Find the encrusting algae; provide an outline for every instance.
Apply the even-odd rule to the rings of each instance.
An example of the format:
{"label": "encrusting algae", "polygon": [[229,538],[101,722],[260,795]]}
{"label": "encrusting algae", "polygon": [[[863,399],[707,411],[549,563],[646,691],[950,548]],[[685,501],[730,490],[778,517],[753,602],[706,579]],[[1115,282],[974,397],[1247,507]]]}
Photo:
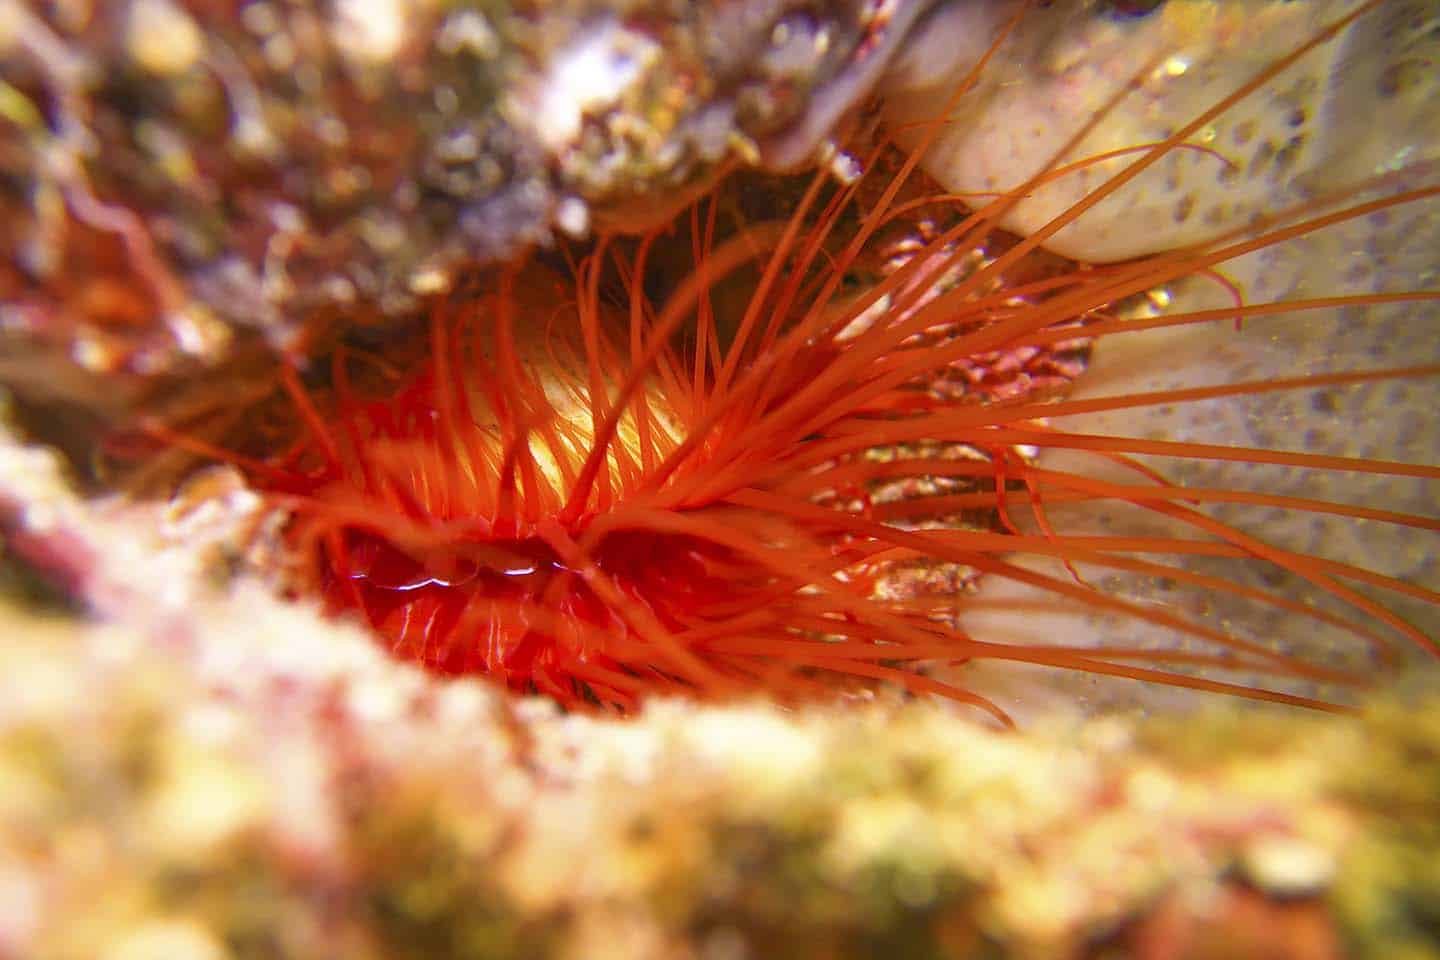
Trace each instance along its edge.
{"label": "encrusting algae", "polygon": [[[1262,4],[1257,16],[1300,25],[1273,50],[1245,44],[1235,3],[929,3],[790,5],[745,19],[735,5],[445,5],[393,0],[216,8],[157,0],[39,7],[0,0],[0,211],[19,228],[0,241],[0,369],[23,427],[0,437],[0,527],[6,535],[5,690],[0,700],[0,957],[698,957],[1440,957],[1440,706],[1424,669],[1387,694],[1328,684],[1340,666],[1371,674],[1387,647],[1354,643],[1409,620],[1417,648],[1434,622],[1433,426],[1423,416],[1435,372],[1341,389],[1352,369],[1433,362],[1419,289],[1434,272],[1426,112],[1415,112],[1429,21],[1415,3]],[[1257,189],[1308,220],[1374,200],[1367,216],[1303,250],[1299,272],[1269,247],[1236,270],[1248,304],[1348,294],[1334,322],[1238,306],[1227,276],[1182,266],[1180,253],[1109,268],[1034,252],[977,297],[1020,312],[1047,290],[1127,278],[1123,298],[1086,301],[1085,327],[1031,331],[1034,340],[956,357],[925,384],[925,402],[1017,404],[1194,387],[1183,373],[1238,356],[1205,384],[1338,375],[1314,400],[1210,407],[1230,418],[1218,441],[1259,450],[1221,474],[1210,459],[1174,472],[1196,496],[1251,496],[1212,515],[1292,551],[1275,569],[1243,560],[1248,538],[1159,570],[1144,559],[1099,576],[1069,536],[1175,537],[1134,521],[1145,478],[1124,459],[1115,477],[1072,470],[1035,433],[1005,453],[921,439],[869,446],[859,462],[886,482],[814,500],[923,538],[976,532],[924,513],[925,498],[963,500],[975,530],[1026,540],[1056,568],[1036,601],[972,570],[895,550],[872,593],[906,610],[944,599],[943,626],[1018,645],[1112,647],[1204,680],[1232,663],[1189,638],[1130,640],[1133,623],[1171,624],[1179,610],[1211,635],[1255,637],[1300,696],[1362,707],[1355,718],[1209,701],[1168,717],[1168,698],[1095,694],[1093,674],[1029,685],[976,664],[919,666],[911,693],[943,680],[992,698],[1021,722],[1021,733],[990,732],[927,698],[842,683],[818,703],[695,705],[648,697],[636,721],[603,720],[398,662],[366,631],[285,600],[253,574],[312,563],[264,473],[323,476],[327,438],[360,448],[345,468],[384,473],[403,460],[358,440],[384,416],[366,403],[418,371],[444,371],[445,322],[413,336],[417,305],[450,304],[523,276],[577,277],[593,291],[524,311],[523,319],[618,306],[621,323],[654,323],[696,262],[733,241],[777,235],[809,182],[753,173],[713,188],[737,164],[774,170],[825,162],[815,214],[836,236],[797,251],[836,264],[838,331],[816,326],[814,342],[857,343],[924,310],[1028,241],[993,234],[973,250],[941,241],[967,213],[924,194],[850,261],[846,249],[890,181],[861,145],[900,122],[896,91],[924,88],[942,50],[961,74],[990,53],[970,118],[980,127],[1078,103],[1050,92],[1088,76],[1100,140],[1039,163],[1077,162],[1078,182],[1106,179],[1086,155],[1161,142],[1244,80],[1233,57],[1265,70],[1340,15],[1362,17],[1305,63],[1297,85],[1261,87],[1251,103],[1157,161],[1127,215],[1087,212],[1065,235],[1134,239],[1130,213],[1242,231]],[[698,379],[715,387],[745,296],[770,261],[738,258],[685,331],[705,330]],[[1391,91],[1384,114],[1416,121],[1328,168],[1367,83]],[[1127,361],[1112,328],[1200,309],[1219,319]],[[1411,471],[1368,481],[1259,463],[1273,450],[1300,450]],[[1045,427],[1153,442],[1196,440],[1193,421],[1094,426],[1066,416]],[[139,450],[133,488],[166,489],[196,449],[226,463],[191,472],[167,505],[107,495]],[[1025,177],[988,138],[969,155],[930,157],[931,170]],[[612,689],[521,681],[581,708],[638,706]],[[673,663],[618,672],[672,693],[703,686]],[[626,489],[639,446],[601,457],[598,486]],[[1022,234],[1047,227],[1020,216],[1072,180],[1058,175],[1006,211]],[[518,275],[473,270],[569,232]],[[587,230],[646,230],[675,217],[668,236],[581,244]],[[1361,574],[1350,611],[1305,586]],[[1101,623],[1095,638],[1056,618],[1062,592]],[[805,643],[872,641],[854,617]],[[1140,601],[1107,621],[1087,590]],[[984,327],[925,328],[940,349]],[[1344,499],[1350,515],[1307,514],[1294,505]],[[824,206],[865,174],[854,209]],[[962,486],[938,468],[989,475],[991,485]],[[1184,195],[1212,165],[1215,179],[1182,211]],[[563,428],[593,443],[602,417]],[[862,108],[875,89],[891,96],[883,116]],[[1117,76],[1144,96],[1110,103]],[[1205,512],[1166,488],[1169,512]],[[932,474],[885,474],[908,456]],[[1310,75],[1337,79],[1331,95],[1304,86]],[[848,307],[876,293],[889,315]],[[489,453],[512,460],[524,429]],[[680,408],[646,413],[670,430]],[[590,371],[592,397],[618,387]],[[37,440],[69,451],[70,472]],[[1013,47],[988,45],[1009,24]],[[954,191],[998,189],[957,178]]]}
{"label": "encrusting algae", "polygon": [[[245,645],[249,674],[157,652],[147,638],[7,613],[7,666],[16,692],[0,713],[1,952],[32,958],[423,957],[1197,957],[1436,957],[1440,705],[1432,696],[1378,703],[1362,720],[1208,712],[1181,722],[1112,718],[1032,727],[1024,737],[984,731],[926,703],[812,708],[787,714],[761,704],[701,709],[657,703],[642,723],[615,724],[516,706],[474,684],[421,682],[415,670],[374,655],[364,637],[278,607],[240,628],[224,625],[249,599],[219,601],[207,646]],[[332,648],[330,664],[286,673],[297,637],[310,635]]]}

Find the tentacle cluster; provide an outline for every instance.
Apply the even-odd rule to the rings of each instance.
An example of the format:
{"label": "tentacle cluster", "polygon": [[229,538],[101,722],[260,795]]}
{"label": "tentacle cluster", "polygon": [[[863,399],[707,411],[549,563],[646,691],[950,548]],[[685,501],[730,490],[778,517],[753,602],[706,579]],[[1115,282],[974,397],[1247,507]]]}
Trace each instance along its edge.
{"label": "tentacle cluster", "polygon": [[[884,682],[955,698],[1008,720],[996,704],[921,667],[988,657],[1327,708],[1333,703],[1224,677],[1228,672],[1345,687],[1365,678],[1093,587],[1080,568],[1161,575],[1341,626],[1383,662],[1398,637],[1440,649],[1360,586],[1440,604],[1440,594],[1354,567],[1277,548],[1211,517],[1205,503],[1235,502],[1439,529],[1436,519],[1280,495],[1178,486],[1137,456],[1218,459],[1440,479],[1440,468],[1259,449],[1089,435],[1056,428],[1052,421],[1077,413],[1440,373],[1435,367],[1370,371],[1082,400],[954,403],[922,388],[939,370],[989,351],[1055,343],[1082,332],[1092,336],[1330,306],[1440,297],[1428,292],[1250,305],[1136,321],[1109,318],[1107,305],[1291,237],[1440,192],[1435,186],[1277,224],[1173,254],[997,288],[996,280],[1070,222],[1330,34],[1335,26],[1160,143],[1136,148],[1133,164],[1054,222],[936,294],[933,283],[990,236],[1006,207],[1041,180],[1069,175],[1074,163],[984,203],[859,297],[842,297],[842,280],[872,236],[911,205],[898,199],[917,152],[839,242],[836,227],[855,206],[858,187],[817,176],[787,221],[747,225],[717,243],[713,202],[692,212],[696,267],[660,306],[645,297],[646,262],[660,234],[645,237],[632,257],[601,241],[555,297],[556,279],[531,268],[507,270],[482,291],[449,297],[432,310],[428,359],[408,382],[379,396],[351,385],[352,355],[337,352],[324,403],[287,372],[284,383],[308,428],[292,450],[241,466],[286,510],[301,584],[319,591],[332,608],[359,611],[398,653],[445,672],[477,672],[571,705],[630,711],[650,692],[721,696],[757,689],[790,698],[832,688],[826,676]],[[1177,630],[1196,642],[1180,650],[998,643],[965,634],[954,613],[963,598],[898,597],[878,588],[887,564],[920,556],[1030,585],[1050,595]],[[1051,504],[1119,500],[1172,521],[1189,536],[1067,536],[1047,517]],[[1349,615],[1163,560],[1195,554],[1270,564],[1350,607]],[[901,477],[968,477],[972,486],[886,504],[862,496],[869,485]],[[1073,449],[1130,475],[1129,483],[1038,465],[1020,449]],[[742,270],[754,273],[753,293],[737,316],[718,317],[711,296],[717,282]],[[996,530],[954,529],[908,521],[985,508],[1002,520]],[[601,290],[607,269],[628,288],[628,315],[615,316]],[[1041,572],[1024,555],[1063,560],[1071,575]],[[933,453],[936,442],[983,453],[962,460]]]}

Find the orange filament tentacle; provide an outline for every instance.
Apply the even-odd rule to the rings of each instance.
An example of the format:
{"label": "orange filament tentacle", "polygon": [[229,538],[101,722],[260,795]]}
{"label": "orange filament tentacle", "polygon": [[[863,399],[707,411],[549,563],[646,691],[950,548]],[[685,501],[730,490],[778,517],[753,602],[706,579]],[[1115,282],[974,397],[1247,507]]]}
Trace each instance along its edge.
{"label": "orange filament tentacle", "polygon": [[[1346,709],[1303,694],[1305,683],[1357,688],[1369,678],[1098,588],[1080,575],[1102,568],[1170,579],[1338,627],[1383,658],[1395,658],[1393,634],[1440,655],[1440,645],[1360,589],[1374,586],[1437,605],[1440,593],[1356,567],[1279,548],[1201,512],[1205,503],[1231,503],[1440,531],[1437,518],[1304,497],[1176,484],[1135,457],[1164,456],[1440,480],[1440,467],[1167,439],[1099,436],[1051,427],[1048,420],[1089,413],[1440,375],[1437,364],[1281,378],[1074,400],[954,401],[931,384],[953,364],[996,352],[1164,327],[1333,307],[1437,300],[1430,290],[1248,305],[1215,267],[1238,256],[1339,223],[1440,194],[1426,186],[1325,214],[1310,208],[1195,247],[1125,264],[1006,277],[1044,242],[1168,154],[1210,149],[1187,142],[1194,133],[1378,3],[1373,0],[1324,28],[1167,138],[1063,164],[1077,137],[1042,171],[929,236],[917,254],[853,297],[840,293],[881,228],[950,194],[902,200],[902,189],[947,121],[937,117],[873,202],[817,173],[787,219],[722,229],[714,196],[687,213],[694,268],[661,304],[647,300],[660,230],[634,240],[603,236],[584,257],[566,250],[573,284],[532,312],[546,282],[518,267],[429,304],[428,355],[410,381],[374,389],[374,370],[351,369],[348,347],[333,354],[329,406],[286,365],[279,374],[297,417],[294,444],[272,458],[248,457],[158,428],[155,437],[239,468],[293,516],[286,531],[302,584],[365,618],[397,652],[445,673],[485,672],[515,690],[543,693],[568,706],[631,713],[652,693],[733,696],[758,685],[784,699],[818,695],[833,682],[880,682],[957,700],[1009,725],[1008,712],[984,694],[925,670],[978,659],[1007,660],[1327,710]],[[1035,588],[1046,603],[1092,609],[1177,631],[1192,649],[1005,643],[976,639],[959,626],[971,597],[887,593],[888,570],[910,561],[950,565]],[[1038,187],[1120,156],[1135,159],[1032,236],[989,257],[1000,218]],[[1187,537],[1069,535],[1053,507],[1105,500],[1157,514]],[[1347,615],[1151,556],[1221,558],[1278,568],[1348,607]],[[1121,321],[1118,300],[1191,275],[1222,284],[1233,306]],[[1035,465],[1029,450],[1083,450],[1143,478],[1126,484]],[[736,316],[721,317],[723,282],[753,285]],[[1296,693],[1195,674],[1250,672]],[[947,115],[1004,42],[1000,37],[945,107]],[[983,512],[982,529],[944,528],[951,514]],[[906,483],[931,490],[887,499],[878,488]],[[877,144],[862,178],[890,146]]]}

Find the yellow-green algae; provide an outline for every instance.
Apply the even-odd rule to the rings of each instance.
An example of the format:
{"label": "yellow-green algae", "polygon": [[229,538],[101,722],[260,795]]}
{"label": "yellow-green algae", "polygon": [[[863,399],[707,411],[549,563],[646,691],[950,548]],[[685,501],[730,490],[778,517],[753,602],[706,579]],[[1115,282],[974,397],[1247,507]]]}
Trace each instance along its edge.
{"label": "yellow-green algae", "polygon": [[[123,631],[7,613],[5,690],[0,736],[0,954],[44,958],[211,960],[247,957],[1146,957],[1163,914],[1186,957],[1261,956],[1271,911],[1305,911],[1314,944],[1278,956],[1440,957],[1440,697],[1382,700],[1358,720],[1216,706],[1196,718],[1151,720],[1111,718],[1035,727],[1017,735],[986,731],[934,703],[858,704],[786,713],[760,704],[711,709],[663,702],[627,724],[594,721],[500,700],[471,685],[438,686],[385,707],[376,691],[335,676],[303,696],[278,687],[267,715]],[[463,739],[444,719],[469,697]],[[259,617],[257,634],[281,629]]]}

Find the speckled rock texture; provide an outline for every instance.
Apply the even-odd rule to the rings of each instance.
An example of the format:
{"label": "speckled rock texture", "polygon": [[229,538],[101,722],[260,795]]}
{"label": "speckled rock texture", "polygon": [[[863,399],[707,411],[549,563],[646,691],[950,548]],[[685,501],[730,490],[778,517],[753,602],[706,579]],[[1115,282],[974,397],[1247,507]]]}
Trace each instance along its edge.
{"label": "speckled rock texture", "polygon": [[458,270],[509,258],[562,230],[584,235],[593,218],[641,226],[655,224],[736,161],[788,168],[807,163],[847,109],[864,97],[926,3],[912,0],[877,7],[864,3],[442,3],[418,0],[221,4],[156,0],[47,4],[5,0],[0,7],[0,211],[8,227],[0,241],[0,376],[69,400],[114,403],[114,390],[158,373],[219,363],[237,340],[260,334],[273,345],[304,355],[309,340],[343,312],[346,326],[402,323],[422,295],[448,289]]}
{"label": "speckled rock texture", "polygon": [[[1440,47],[1432,4],[1394,0],[1356,19],[1244,99],[1199,125],[1188,143],[1053,236],[1050,249],[1089,262],[1119,260],[1203,242],[1250,225],[1258,217],[1349,190],[1402,169],[1440,160],[1440,122],[1431,106],[1438,90],[1432,65]],[[1189,0],[1138,4],[1054,4],[1023,17],[930,148],[924,166],[955,192],[1009,190],[1059,163],[1078,161],[1163,140],[1294,50],[1296,43],[1363,7],[1359,0],[1219,2]],[[976,65],[1002,26],[1022,7],[1017,1],[951,5],[935,12],[933,28],[921,31],[887,80],[887,113],[896,120],[922,124]],[[1126,167],[1133,154],[1083,166],[1031,192],[1003,221],[1009,229],[1028,236]],[[925,128],[917,125],[901,138],[919,144]]]}
{"label": "speckled rock texture", "polygon": [[[1101,340],[1073,396],[1089,398],[1225,383],[1268,381],[1352,369],[1398,368],[1440,363],[1433,302],[1319,309],[1189,328],[1155,330]],[[1081,433],[1174,440],[1402,461],[1422,465],[1440,464],[1440,423],[1431,413],[1440,402],[1440,381],[1430,373],[1389,382],[1157,406],[1068,417],[1058,423]],[[1440,205],[1433,199],[1339,226],[1226,263],[1223,271],[1255,302],[1353,295],[1424,288],[1433,275],[1440,242]],[[1380,571],[1421,589],[1440,586],[1440,559],[1430,530],[1310,513],[1224,503],[1210,508],[1211,516],[1260,533],[1270,545]],[[1434,483],[1424,478],[1339,473],[1265,464],[1149,457],[1147,463],[1188,486],[1226,490],[1251,490],[1436,516]],[[1334,628],[1161,577],[1114,574],[1097,581],[1103,588],[1197,614],[1219,629],[1238,624],[1291,650],[1357,649]],[[997,635],[1038,640],[1061,635],[1077,645],[1118,638],[1141,645],[1171,646],[1184,641],[1171,633],[1072,605],[1017,615],[1002,605],[1036,598],[1033,591],[996,581],[982,594],[995,609],[966,616],[965,625]],[[1050,519],[1065,530],[1103,535],[1176,535],[1179,526],[1122,504],[1100,509],[1055,508]],[[1256,565],[1244,571],[1195,557],[1183,564],[1196,573],[1218,573],[1257,588],[1281,589],[1335,611],[1341,608],[1309,589],[1302,579]],[[1032,684],[1033,671],[987,666],[971,670],[973,683],[1000,683],[1043,709],[1056,701],[1054,678]],[[1211,279],[1195,278],[1168,290],[1168,311],[1224,309],[1231,294]],[[1075,675],[1060,682],[1063,700],[1134,702],[1134,685]],[[1053,469],[1083,468],[1118,482],[1130,482],[1124,471],[1066,451],[1050,451],[1040,461]],[[1440,635],[1440,610],[1417,599],[1387,594],[1400,613],[1431,636]],[[1159,704],[1174,706],[1177,699],[1166,691],[1149,690]]]}

